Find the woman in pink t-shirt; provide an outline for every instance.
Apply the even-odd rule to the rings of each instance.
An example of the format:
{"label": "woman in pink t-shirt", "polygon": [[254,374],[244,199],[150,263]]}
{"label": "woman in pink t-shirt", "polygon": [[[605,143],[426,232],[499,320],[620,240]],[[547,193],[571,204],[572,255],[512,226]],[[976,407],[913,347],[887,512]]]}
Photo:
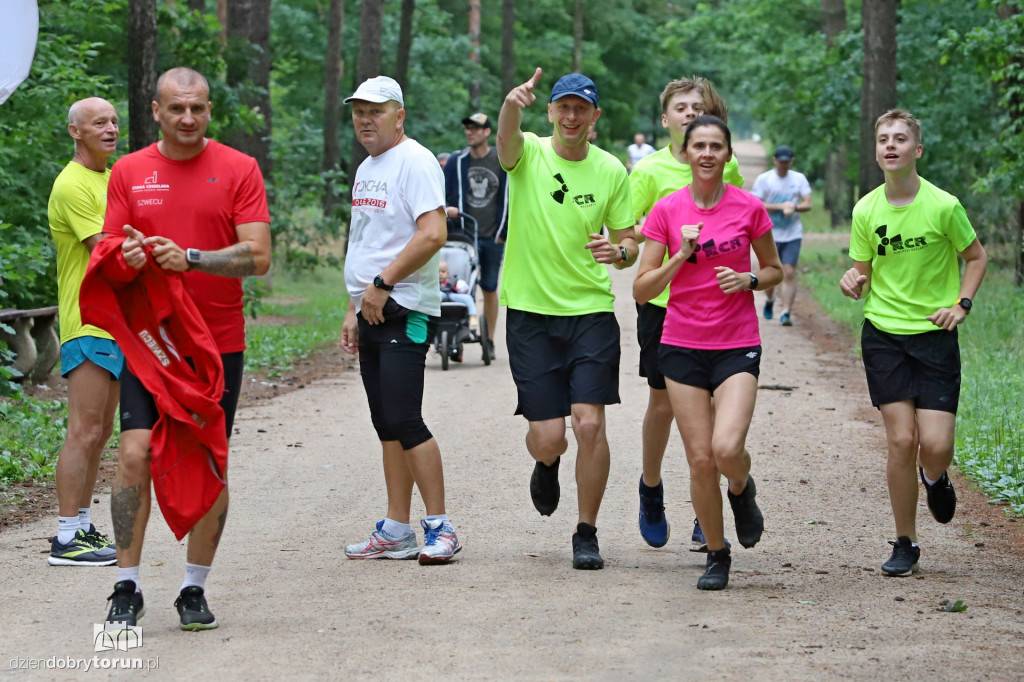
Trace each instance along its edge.
{"label": "woman in pink t-shirt", "polygon": [[[743,547],[754,547],[763,532],[763,518],[755,500],[756,490],[750,471],[750,456],[744,445],[755,403],[761,351],[757,317],[752,291],[777,285],[783,276],[767,213],[759,199],[722,181],[725,165],[732,155],[730,130],[720,118],[704,115],[694,120],[685,130],[684,147],[693,175],[692,184],[660,200],[652,209],[642,230],[647,239],[633,289],[636,301],[645,303],[671,285],[658,363],[665,376],[670,402],[682,436],[691,472],[691,497],[709,549],[705,573],[698,579],[698,589],[721,590],[728,584],[731,551],[724,537],[720,476],[727,477],[738,540]],[[751,269],[751,246],[761,267],[755,274]]]}

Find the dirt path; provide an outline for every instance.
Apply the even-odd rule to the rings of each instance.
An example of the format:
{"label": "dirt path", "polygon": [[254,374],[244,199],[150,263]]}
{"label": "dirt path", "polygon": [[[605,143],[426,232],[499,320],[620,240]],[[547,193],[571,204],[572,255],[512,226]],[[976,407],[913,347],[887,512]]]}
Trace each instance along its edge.
{"label": "dirt path", "polygon": [[[143,648],[100,658],[156,661],[153,678],[290,679],[767,679],[812,680],[836,678],[1018,679],[1024,654],[1024,601],[1020,581],[1020,529],[954,479],[965,502],[950,525],[936,525],[921,502],[922,572],[910,579],[884,578],[877,567],[887,558],[892,531],[884,478],[882,431],[847,336],[828,326],[805,299],[796,307],[794,328],[761,322],[765,349],[758,406],[748,441],[767,529],[756,549],[734,551],[731,587],[722,593],[701,593],[694,587],[705,557],[685,550],[692,521],[685,456],[677,436],[670,443],[664,475],[672,538],[660,551],[645,546],[636,527],[640,424],[647,399],[646,383],[636,376],[635,314],[629,294],[632,272],[613,273],[622,336],[621,405],[608,408],[612,469],[598,528],[606,569],[595,573],[570,568],[575,492],[570,465],[562,473],[562,505],[552,518],[539,517],[529,501],[528,483],[532,465],[523,445],[525,423],[513,415],[515,395],[502,338],[496,363],[485,369],[471,346],[465,364],[442,373],[438,357],[428,358],[426,417],[445,455],[449,509],[466,549],[448,567],[421,567],[413,562],[357,562],[344,559],[342,545],[363,538],[384,512],[379,456],[357,372],[344,371],[240,412],[232,449],[232,513],[208,588],[221,628],[207,633],[181,633],[171,605],[180,586],[184,553],[155,511],[143,559],[142,582],[147,601]],[[0,677],[14,679],[94,679],[115,673],[23,669],[55,660],[93,659],[93,624],[102,620],[115,569],[55,569],[44,562],[52,518],[0,533],[5,576],[0,588]],[[942,599],[965,601],[966,613],[938,612]],[[110,529],[108,495],[96,507],[101,526]]]}

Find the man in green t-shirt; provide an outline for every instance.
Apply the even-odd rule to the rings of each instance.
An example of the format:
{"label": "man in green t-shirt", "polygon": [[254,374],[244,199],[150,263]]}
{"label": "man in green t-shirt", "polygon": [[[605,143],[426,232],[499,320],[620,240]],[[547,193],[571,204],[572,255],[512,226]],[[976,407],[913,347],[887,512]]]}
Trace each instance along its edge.
{"label": "man in green t-shirt", "polygon": [[[907,110],[893,109],[880,116],[875,125],[875,156],[885,175],[885,183],[862,198],[855,207],[849,253],[855,264],[839,280],[842,293],[856,300],[865,297],[862,353],[872,404],[880,409],[885,427],[888,447],[886,472],[897,537],[890,559],[882,565],[882,571],[891,576],[908,576],[918,570],[919,550],[916,531],[917,474],[925,485],[929,510],[939,523],[948,523],[955,514],[956,496],[946,470],[952,462],[961,373],[957,329],[970,312],[987,267],[987,256],[959,201],[919,176],[915,166],[923,151],[920,124]],[[958,255],[966,262],[962,281],[958,266]]]}
{"label": "man in green t-shirt", "polygon": [[[579,73],[565,75],[553,85],[547,110],[554,134],[544,138],[521,131],[523,109],[536,101],[534,90],[543,72],[538,67],[532,78],[508,93],[499,115],[497,141],[498,157],[509,178],[510,217],[500,301],[507,306],[506,335],[510,365],[518,392],[518,410],[530,423],[525,446],[536,461],[530,485],[534,505],[542,515],[552,515],[559,501],[558,465],[568,446],[564,418],[571,415],[577,446],[578,525],[572,539],[574,569],[602,569],[595,524],[609,473],[610,454],[605,431],[605,405],[618,403],[619,333],[606,263],[621,269],[634,263],[638,254],[632,228],[634,223],[626,170],[612,155],[590,144],[587,137],[600,115],[598,91],[592,80]],[[610,236],[601,234],[606,225]]]}
{"label": "man in green t-shirt", "polygon": [[[643,470],[639,486],[639,528],[644,541],[654,547],[663,547],[669,539],[670,527],[664,512],[664,489],[661,477],[662,462],[673,423],[673,415],[666,388],[665,378],[658,366],[658,355],[669,296],[669,287],[646,304],[637,304],[637,331],[640,348],[639,375],[647,379],[649,387],[649,400],[642,427],[642,452]],[[711,83],[703,77],[672,79],[661,92],[662,124],[670,134],[670,144],[640,160],[629,176],[634,215],[637,222],[643,219],[660,199],[690,184],[692,180],[692,172],[684,151],[685,131],[690,122],[705,113],[728,121],[728,109]],[[737,158],[734,154],[725,165],[724,181],[741,188],[744,180],[739,171]],[[690,549],[697,552],[708,552],[707,545],[699,523],[695,518]],[[637,241],[643,243],[644,236],[637,229]]]}
{"label": "man in green t-shirt", "polygon": [[88,98],[74,103],[69,110],[68,131],[75,144],[74,157],[55,180],[48,204],[48,220],[57,251],[57,269],[62,373],[68,380],[68,423],[66,437],[58,459],[55,476],[58,500],[58,535],[51,541],[50,565],[113,565],[116,561],[116,551],[111,541],[96,530],[91,521],[90,510],[101,454],[112,432],[114,415],[119,399],[119,378],[124,365],[123,355],[109,334],[95,326],[82,324],[79,308],[79,292],[93,247],[103,238],[102,231],[110,172],[106,162],[114,152],[119,135],[118,118],[113,105],[100,98]]}

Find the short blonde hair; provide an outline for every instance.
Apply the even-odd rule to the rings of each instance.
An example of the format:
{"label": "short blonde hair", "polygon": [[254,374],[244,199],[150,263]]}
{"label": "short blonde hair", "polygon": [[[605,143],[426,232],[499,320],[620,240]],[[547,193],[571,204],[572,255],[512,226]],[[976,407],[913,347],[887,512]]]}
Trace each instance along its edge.
{"label": "short blonde hair", "polygon": [[875,127],[876,138],[878,130],[882,125],[886,125],[901,121],[905,123],[910,130],[915,140],[916,144],[921,145],[923,142],[920,121],[907,110],[900,108],[889,109],[876,120]]}

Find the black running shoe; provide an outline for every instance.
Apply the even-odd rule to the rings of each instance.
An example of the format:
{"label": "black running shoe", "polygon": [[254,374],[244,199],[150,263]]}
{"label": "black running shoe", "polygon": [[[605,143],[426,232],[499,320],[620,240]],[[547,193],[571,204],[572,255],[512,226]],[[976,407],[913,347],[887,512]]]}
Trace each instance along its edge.
{"label": "black running shoe", "polygon": [[107,623],[122,623],[126,626],[136,626],[137,622],[145,613],[145,607],[142,593],[136,591],[136,583],[130,580],[126,580],[115,583],[114,592],[107,598],[110,606],[106,619]]}
{"label": "black running shoe", "polygon": [[956,493],[950,481],[946,471],[944,471],[938,480],[933,485],[929,485],[925,479],[923,469],[919,467],[919,472],[926,489],[928,507],[935,520],[944,525],[954,518],[956,507]]}
{"label": "black running shoe", "polygon": [[744,548],[750,548],[756,545],[760,539],[763,531],[764,523],[762,514],[755,500],[756,494],[756,488],[753,477],[748,475],[746,486],[741,494],[737,496],[728,491],[728,499],[734,515],[737,539]]}
{"label": "black running shoe", "polygon": [[560,487],[558,479],[558,473],[560,457],[552,465],[547,466],[540,462],[536,462],[530,483],[530,491],[533,503],[538,512],[542,515],[550,516],[557,508],[560,497]]}
{"label": "black running shoe", "polygon": [[595,570],[603,568],[604,562],[599,552],[599,547],[596,535],[597,528],[585,523],[578,523],[577,530],[572,537],[573,553],[573,568],[584,570]]}
{"label": "black running shoe", "polygon": [[731,552],[729,546],[716,551],[709,551],[707,556],[705,573],[698,578],[697,587],[701,590],[723,590],[728,584],[731,561]]}
{"label": "black running shoe", "polygon": [[906,536],[900,536],[896,542],[888,542],[894,548],[890,559],[881,566],[881,570],[890,576],[899,577],[910,576],[919,569],[920,548],[916,545]]}
{"label": "black running shoe", "polygon": [[180,617],[180,626],[181,630],[194,631],[218,628],[218,624],[214,616],[208,607],[202,587],[191,585],[182,589],[174,605]]}

